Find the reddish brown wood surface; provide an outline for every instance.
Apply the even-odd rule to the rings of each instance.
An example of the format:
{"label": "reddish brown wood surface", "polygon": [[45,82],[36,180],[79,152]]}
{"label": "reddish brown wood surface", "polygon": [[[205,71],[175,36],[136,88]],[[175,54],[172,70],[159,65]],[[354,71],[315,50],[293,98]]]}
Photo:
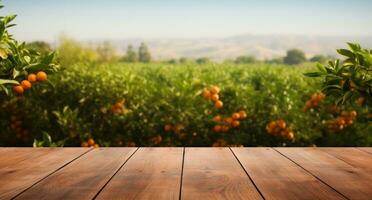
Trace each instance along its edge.
{"label": "reddish brown wood surface", "polygon": [[99,195],[97,199],[179,199],[180,188],[182,168],[183,152],[183,148],[142,148],[136,152],[136,153],[115,176]]}
{"label": "reddish brown wood surface", "polygon": [[27,148],[2,148],[0,151],[0,199],[9,199],[15,196],[61,167],[70,162],[77,157],[88,151],[90,149],[72,148],[57,149],[55,148],[42,148],[37,149]]}
{"label": "reddish brown wood surface", "polygon": [[366,152],[361,152],[360,150],[353,148],[321,148],[321,150],[326,152],[339,159],[357,168],[363,169],[368,171],[372,174],[372,155]]}
{"label": "reddish brown wood surface", "polygon": [[97,149],[94,149],[65,167],[43,180],[26,191],[15,199],[46,199],[44,200],[53,199],[92,199],[98,192],[109,180],[124,163],[133,153],[137,149],[133,148],[128,148],[124,149],[120,148],[101,148]]}
{"label": "reddish brown wood surface", "polygon": [[271,148],[234,148],[233,151],[255,183],[262,193],[265,199],[280,199],[287,200],[308,199],[344,199],[343,197],[331,188],[324,184],[320,181],[288,159],[283,159],[283,156]]}
{"label": "reddish brown wood surface", "polygon": [[182,194],[182,199],[192,200],[197,199],[204,199],[202,200],[213,199],[262,199],[255,187],[232,153],[229,148],[187,148],[185,152],[183,177]]}
{"label": "reddish brown wood surface", "polygon": [[105,199],[184,199],[188,200],[201,199],[320,199],[372,199],[372,148],[196,148],[100,148],[96,149],[84,148],[0,148],[0,200],[7,199]]}
{"label": "reddish brown wood surface", "polygon": [[310,148],[306,149],[302,148],[278,148],[277,150],[314,175],[350,199],[366,199],[370,200],[372,196],[372,174],[364,170],[355,167],[325,152],[320,149]]}

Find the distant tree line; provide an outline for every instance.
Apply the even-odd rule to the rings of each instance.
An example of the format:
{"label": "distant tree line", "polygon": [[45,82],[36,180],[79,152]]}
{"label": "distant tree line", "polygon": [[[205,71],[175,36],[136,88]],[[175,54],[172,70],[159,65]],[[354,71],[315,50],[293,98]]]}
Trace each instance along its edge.
{"label": "distant tree line", "polygon": [[133,46],[131,45],[128,46],[126,53],[122,59],[123,62],[140,62],[147,63],[151,62],[151,54],[146,44],[142,42],[138,49],[138,52],[135,51]]}
{"label": "distant tree line", "polygon": [[[57,52],[60,54],[59,57],[65,58],[66,64],[70,64],[69,62],[75,60],[85,58],[90,58],[88,60],[103,62],[110,62],[117,61],[133,63],[136,62],[148,63],[152,61],[152,57],[148,47],[143,41],[136,51],[132,45],[128,45],[125,55],[120,58],[116,54],[116,50],[109,42],[105,42],[93,49],[91,48],[84,47],[78,42],[62,36]],[[232,60],[230,59],[225,61],[225,63],[246,64],[258,63],[260,62],[274,64],[280,64],[297,65],[308,61],[313,62],[324,63],[332,57],[319,54],[307,59],[305,54],[302,50],[296,49],[291,49],[287,51],[286,56],[262,61],[251,55],[245,55],[239,56]],[[198,64],[204,64],[213,62],[209,57],[202,57],[194,59],[182,57],[178,59],[171,59],[163,62],[171,64],[192,62]],[[49,43],[42,41],[36,41],[27,44],[28,48],[33,49],[39,52],[44,53],[52,51],[52,47]]]}

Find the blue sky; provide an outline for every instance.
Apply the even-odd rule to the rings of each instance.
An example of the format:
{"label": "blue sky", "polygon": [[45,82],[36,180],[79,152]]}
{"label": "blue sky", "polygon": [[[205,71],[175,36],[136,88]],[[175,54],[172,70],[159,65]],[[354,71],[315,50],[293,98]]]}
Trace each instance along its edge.
{"label": "blue sky", "polygon": [[78,39],[104,39],[172,37],[179,38],[224,37],[243,34],[326,35],[358,35],[368,36],[372,35],[372,0],[182,0],[67,0],[2,0],[6,7],[1,11],[1,15],[13,13],[19,14],[16,21],[17,25],[11,32],[19,39],[28,41],[41,39],[51,41],[58,37],[62,33]]}

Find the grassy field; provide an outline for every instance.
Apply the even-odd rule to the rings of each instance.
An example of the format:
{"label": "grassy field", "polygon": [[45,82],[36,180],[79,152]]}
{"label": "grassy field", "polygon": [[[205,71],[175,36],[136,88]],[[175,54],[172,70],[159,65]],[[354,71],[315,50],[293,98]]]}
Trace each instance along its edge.
{"label": "grassy field", "polygon": [[[237,65],[233,64],[169,64],[159,63],[137,64],[90,64],[78,63],[65,68],[55,75],[50,76],[50,84],[37,85],[24,95],[13,98],[2,99],[1,105],[4,112],[0,112],[0,146],[31,146],[36,138],[35,146],[87,146],[96,144],[102,146],[275,146],[337,146],[372,145],[371,126],[364,121],[362,108],[357,105],[353,107],[337,107],[333,105],[334,100],[320,94],[320,80],[305,77],[302,73],[313,70],[314,63],[298,67],[282,65],[256,64]],[[209,90],[216,85],[220,90],[218,98],[224,106],[218,105],[210,99],[203,96],[205,90]]]}

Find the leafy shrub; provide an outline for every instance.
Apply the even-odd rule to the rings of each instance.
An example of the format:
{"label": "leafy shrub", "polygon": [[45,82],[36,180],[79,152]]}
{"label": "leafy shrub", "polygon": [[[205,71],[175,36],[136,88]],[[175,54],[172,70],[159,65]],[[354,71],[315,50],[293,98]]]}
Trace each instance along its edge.
{"label": "leafy shrub", "polygon": [[[0,145],[19,146],[31,146],[35,137],[38,142],[43,142],[43,138],[47,139],[44,144],[58,144],[68,146],[77,146],[84,145],[92,139],[101,146],[271,146],[308,146],[312,145],[325,146],[339,146],[372,145],[372,139],[370,135],[371,129],[359,115],[363,110],[360,106],[350,107],[338,107],[338,112],[330,113],[328,107],[334,106],[334,100],[328,97],[320,102],[312,103],[310,108],[304,109],[306,102],[311,99],[314,93],[318,94],[318,86],[321,80],[304,77],[303,73],[315,69],[309,67],[301,68],[293,68],[283,65],[272,66],[265,64],[249,65],[206,64],[195,67],[190,64],[135,64],[122,64],[100,65],[81,64],[70,66],[52,77],[53,87],[39,88],[36,94],[27,94],[27,98],[9,101],[5,104],[8,112],[0,113],[1,124]],[[213,120],[217,115],[226,118],[239,111],[247,112],[247,118],[240,120],[238,127],[231,128],[226,132],[215,132],[214,127],[219,124]],[[214,103],[202,97],[203,90],[214,85],[220,87],[219,100],[223,101],[223,108],[216,109]],[[350,112],[355,110],[358,114],[351,124],[335,130],[329,125],[340,117],[342,111]],[[286,124],[284,131],[293,131],[293,138],[269,134],[266,126],[275,121]],[[17,136],[17,132],[11,127],[22,127],[22,131],[28,133]],[[51,141],[42,133],[48,133],[51,137]],[[22,124],[17,126],[11,124]]]}
{"label": "leafy shrub", "polygon": [[[16,25],[11,23],[16,17],[16,15],[10,15],[8,16],[0,17],[0,97],[3,98],[4,92],[6,95],[10,95],[10,88],[15,85],[19,85],[17,92],[19,93],[24,90],[20,87],[20,81],[25,80],[30,73],[35,73],[41,71],[47,72],[48,73],[53,72],[57,69],[57,65],[53,64],[54,53],[52,52],[46,55],[43,55],[36,51],[32,49],[27,48],[25,43],[20,43],[16,40],[12,38],[7,29]],[[31,86],[29,82],[26,89]],[[0,6],[1,9],[4,6]]]}
{"label": "leafy shrub", "polygon": [[327,95],[331,96],[337,100],[336,103],[339,104],[353,105],[357,104],[362,105],[365,109],[364,113],[366,114],[367,120],[372,120],[372,117],[370,113],[370,108],[372,105],[372,50],[364,49],[358,44],[348,43],[349,49],[340,49],[336,51],[347,58],[341,62],[338,59],[333,62],[330,61],[327,65],[318,64],[317,66],[319,71],[317,72],[306,73],[307,76],[314,77],[323,77],[323,90]]}

